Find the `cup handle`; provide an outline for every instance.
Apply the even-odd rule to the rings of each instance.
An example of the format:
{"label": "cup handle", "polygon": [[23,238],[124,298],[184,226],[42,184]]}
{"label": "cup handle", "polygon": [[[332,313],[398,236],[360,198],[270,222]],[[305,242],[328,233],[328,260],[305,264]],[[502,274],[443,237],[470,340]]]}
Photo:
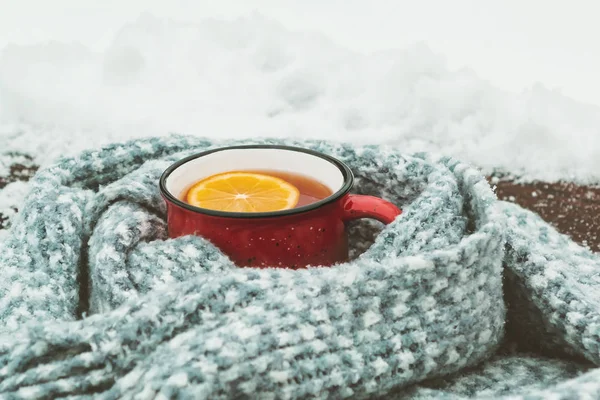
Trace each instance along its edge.
{"label": "cup handle", "polygon": [[394,221],[396,217],[400,215],[402,211],[392,203],[377,197],[364,195],[354,195],[350,194],[345,197],[343,204],[343,218],[345,222],[357,219],[366,218],[375,219],[385,224],[388,224]]}

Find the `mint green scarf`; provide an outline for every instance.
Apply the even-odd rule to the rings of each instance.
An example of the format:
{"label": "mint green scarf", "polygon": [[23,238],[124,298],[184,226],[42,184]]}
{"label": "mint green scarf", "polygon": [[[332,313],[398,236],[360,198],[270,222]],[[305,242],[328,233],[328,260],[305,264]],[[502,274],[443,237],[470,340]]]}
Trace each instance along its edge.
{"label": "mint green scarf", "polygon": [[303,146],[335,156],[349,165],[356,175],[355,192],[383,197],[403,208],[403,214],[386,227],[367,221],[349,225],[353,258],[348,264],[303,270],[238,268],[206,240],[198,237],[166,238],[165,207],[156,182],[167,165],[184,156],[211,148],[234,144],[182,136],[169,136],[116,144],[61,161],[40,171],[31,182],[31,190],[6,239],[0,245],[0,394],[8,398],[294,398],[494,398],[600,398],[600,299],[600,258],[557,232],[533,213],[497,200],[486,181],[475,169],[454,159],[419,154],[407,155],[392,147],[363,146],[315,141],[252,140],[239,143],[271,143]]}

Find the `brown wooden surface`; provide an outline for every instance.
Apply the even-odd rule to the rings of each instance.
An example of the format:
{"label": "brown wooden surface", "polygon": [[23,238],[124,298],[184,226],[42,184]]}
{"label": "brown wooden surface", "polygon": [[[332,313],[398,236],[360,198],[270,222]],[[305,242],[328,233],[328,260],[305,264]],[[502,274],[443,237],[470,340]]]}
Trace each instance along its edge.
{"label": "brown wooden surface", "polygon": [[[492,186],[496,185],[496,192],[499,199],[514,202],[537,213],[544,219],[555,226],[562,232],[568,234],[578,243],[588,246],[594,251],[600,251],[600,187],[583,186],[570,183],[552,183],[538,182],[523,184],[503,178],[496,179],[490,178]],[[17,181],[27,181],[35,174],[37,167],[30,156],[15,153],[14,157],[16,161],[8,167],[9,173],[4,176],[0,175],[0,190],[3,190],[9,183]],[[8,228],[8,218],[0,212],[0,229]]]}
{"label": "brown wooden surface", "polygon": [[572,237],[575,241],[588,247],[594,251],[600,251],[600,188],[561,182],[553,183],[538,182],[523,184],[500,180],[497,184],[496,192],[499,199],[514,202],[537,213],[545,220],[553,225],[560,231]]}

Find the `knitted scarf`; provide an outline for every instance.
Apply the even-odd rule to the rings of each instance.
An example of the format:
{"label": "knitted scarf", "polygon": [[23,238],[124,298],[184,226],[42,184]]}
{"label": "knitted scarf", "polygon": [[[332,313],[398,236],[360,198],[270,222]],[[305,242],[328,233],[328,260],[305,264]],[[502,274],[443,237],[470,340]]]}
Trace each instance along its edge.
{"label": "knitted scarf", "polygon": [[[557,232],[533,213],[498,200],[480,172],[454,159],[421,154],[404,155],[395,147],[363,146],[317,141],[262,140],[221,142],[176,135],[117,144],[62,160],[36,174],[21,210],[0,248],[0,396],[7,398],[238,398],[281,399],[312,398],[567,399],[600,398],[600,301],[600,258]],[[212,244],[199,237],[167,238],[164,205],[156,183],[166,167],[179,158],[212,148],[252,142],[297,145],[329,154],[349,164],[356,177],[355,193],[377,195],[402,207],[404,213],[386,227],[368,220],[350,224],[351,261],[340,265],[299,270],[238,268]]]}

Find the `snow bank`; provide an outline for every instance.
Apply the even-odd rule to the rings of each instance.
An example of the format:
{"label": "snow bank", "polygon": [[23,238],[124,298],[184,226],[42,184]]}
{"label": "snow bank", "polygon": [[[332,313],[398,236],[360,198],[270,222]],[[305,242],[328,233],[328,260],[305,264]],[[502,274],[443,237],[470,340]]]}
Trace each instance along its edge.
{"label": "snow bank", "polygon": [[45,163],[60,155],[114,140],[173,132],[219,137],[285,136],[338,139],[358,142],[393,143],[411,150],[437,151],[463,158],[489,171],[496,168],[523,175],[525,179],[598,181],[600,177],[600,108],[584,105],[538,85],[520,94],[500,91],[467,70],[449,71],[443,58],[420,43],[407,49],[368,54],[356,53],[340,47],[315,33],[292,32],[256,14],[230,22],[207,20],[196,25],[160,19],[147,14],[120,30],[107,50],[100,54],[75,43],[48,43],[31,46],[6,46],[0,58],[0,146],[34,153]]}

